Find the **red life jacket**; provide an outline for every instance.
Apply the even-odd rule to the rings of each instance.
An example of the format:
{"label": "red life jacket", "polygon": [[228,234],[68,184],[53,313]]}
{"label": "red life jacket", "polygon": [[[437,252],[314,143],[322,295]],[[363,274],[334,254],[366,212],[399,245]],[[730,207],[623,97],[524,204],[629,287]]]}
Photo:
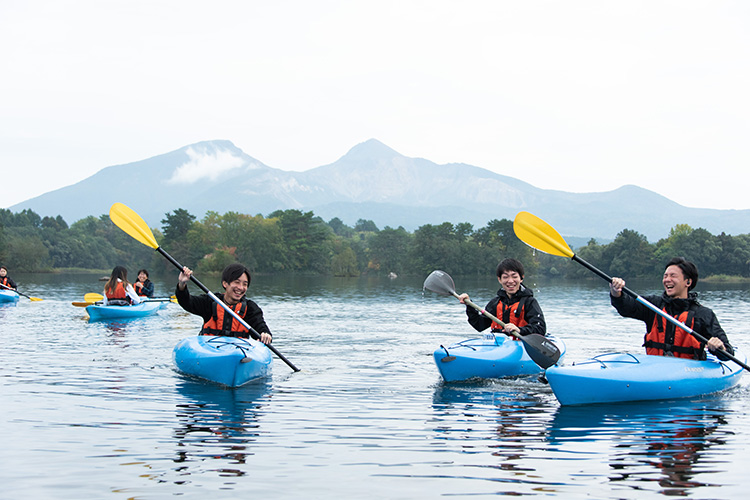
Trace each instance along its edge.
{"label": "red life jacket", "polygon": [[[643,345],[646,349],[646,353],[650,355],[662,355],[693,359],[705,359],[705,343],[701,342],[688,332],[670,322],[660,315],[656,315],[650,331],[646,334]],[[676,318],[691,329],[693,328],[695,310],[691,308],[681,313]]]}
{"label": "red life jacket", "polygon": [[[502,301],[498,301],[497,309],[494,315],[499,319],[505,323],[510,323],[520,328],[528,324],[524,316],[524,309],[525,297],[522,297],[518,302],[508,305],[504,304]],[[502,331],[503,327],[494,321],[491,323],[491,331]]]}
{"label": "red life jacket", "polygon": [[120,281],[118,281],[115,286],[114,291],[109,290],[105,290],[106,296],[108,301],[113,300],[132,302],[130,298],[127,294],[124,284]]}
{"label": "red life jacket", "polygon": [[144,285],[142,282],[138,281],[133,284],[136,294],[140,296],[146,296],[146,295],[143,291]]}
{"label": "red life jacket", "polygon": [[[200,332],[201,335],[211,335],[249,338],[249,330],[242,325],[229,313],[215,302],[212,302],[212,316],[209,320],[205,322]],[[247,302],[244,298],[241,302],[229,307],[243,319],[247,309]]]}
{"label": "red life jacket", "polygon": [[0,284],[4,285],[9,288],[13,288],[13,287],[10,283],[9,279],[6,275],[5,277],[0,278]]}

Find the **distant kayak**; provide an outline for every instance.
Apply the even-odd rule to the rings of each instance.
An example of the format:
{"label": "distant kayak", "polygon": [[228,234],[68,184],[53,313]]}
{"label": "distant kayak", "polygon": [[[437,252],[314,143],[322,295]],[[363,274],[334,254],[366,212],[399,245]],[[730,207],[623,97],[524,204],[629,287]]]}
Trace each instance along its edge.
{"label": "distant kayak", "polygon": [[95,321],[113,319],[124,319],[145,317],[156,313],[160,309],[166,306],[167,302],[157,301],[146,301],[135,305],[121,306],[95,304],[85,307],[91,321]]}
{"label": "distant kayak", "polygon": [[[529,356],[523,342],[514,340],[504,334],[496,335],[492,333],[488,333],[481,337],[469,339],[451,345],[447,347],[441,346],[435,350],[433,355],[435,363],[443,379],[448,382],[467,380],[473,378],[498,378],[539,374],[543,371]],[[549,340],[557,346],[561,353],[560,361],[564,360],[565,346],[563,341],[552,336],[547,336]]]}
{"label": "distant kayak", "polygon": [[8,290],[0,289],[0,303],[5,303],[18,302],[20,295],[14,291]]}
{"label": "distant kayak", "polygon": [[271,351],[262,343],[253,339],[219,336],[200,335],[189,337],[179,342],[173,350],[173,360],[177,369],[182,373],[230,387],[239,387],[251,381],[270,375],[272,362]]}
{"label": "distant kayak", "polygon": [[[547,369],[545,375],[560,405],[572,405],[670,399],[694,397],[726,390],[738,384],[743,373],[743,368],[732,361],[722,361],[710,354],[706,361],[643,354],[609,353],[567,366],[554,366]],[[744,363],[747,357],[737,350],[734,355]]]}

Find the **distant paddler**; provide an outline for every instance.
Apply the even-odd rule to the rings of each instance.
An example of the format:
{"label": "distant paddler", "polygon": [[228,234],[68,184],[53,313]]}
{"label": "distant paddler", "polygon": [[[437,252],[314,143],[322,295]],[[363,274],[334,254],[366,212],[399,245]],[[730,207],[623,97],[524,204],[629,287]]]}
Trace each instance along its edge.
{"label": "distant paddler", "polygon": [[116,305],[123,306],[139,304],[141,300],[134,288],[127,280],[127,270],[122,266],[116,266],[113,270],[109,279],[104,286],[103,305]]}
{"label": "distant paddler", "polygon": [[8,276],[8,269],[4,266],[0,266],[0,284],[2,289],[8,289],[16,291],[17,287],[16,283]]}

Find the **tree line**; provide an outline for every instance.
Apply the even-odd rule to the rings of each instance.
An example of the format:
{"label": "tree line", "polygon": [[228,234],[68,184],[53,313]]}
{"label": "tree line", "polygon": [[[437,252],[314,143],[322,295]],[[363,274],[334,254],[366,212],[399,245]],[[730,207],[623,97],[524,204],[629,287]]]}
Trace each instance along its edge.
{"label": "tree line", "polygon": [[[589,272],[569,259],[547,255],[530,248],[516,237],[510,219],[493,220],[477,230],[469,223],[425,224],[411,233],[400,227],[379,229],[373,221],[361,219],[351,228],[336,217],[326,222],[312,212],[293,209],[275,211],[267,216],[209,212],[200,220],[180,207],[164,216],[161,228],[152,229],[159,245],[181,262],[201,273],[218,272],[231,262],[240,261],[256,274],[297,273],[340,276],[379,275],[426,275],[438,268],[455,275],[485,275],[493,273],[497,262],[506,257],[515,257],[523,262],[529,275],[571,278],[590,278]],[[170,264],[150,248],[136,241],[113,224],[107,215],[90,216],[69,225],[60,217],[42,217],[29,209],[15,213],[0,208],[0,263],[13,272],[53,272],[57,270],[85,269],[108,270],[119,264],[134,270],[145,267],[155,273],[175,271]],[[750,235],[714,235],[704,229],[678,224],[665,238],[650,244],[644,235],[626,228],[610,243],[600,244],[593,239],[575,251],[579,256],[611,275],[633,278],[660,275],[666,262],[673,256],[684,256],[698,265],[702,276],[719,275],[750,277]]]}

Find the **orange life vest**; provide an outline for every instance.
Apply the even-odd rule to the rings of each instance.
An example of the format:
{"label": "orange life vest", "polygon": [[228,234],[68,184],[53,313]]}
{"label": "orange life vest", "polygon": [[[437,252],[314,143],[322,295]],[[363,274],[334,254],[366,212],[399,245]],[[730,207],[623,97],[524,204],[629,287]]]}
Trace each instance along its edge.
{"label": "orange life vest", "polygon": [[[212,302],[212,316],[209,320],[205,322],[200,332],[203,335],[211,335],[237,337],[241,337],[245,338],[249,337],[249,330],[242,325],[229,313],[215,302]],[[229,307],[243,319],[247,309],[247,301],[243,299],[241,302]]]}
{"label": "orange life vest", "polygon": [[[704,349],[705,343],[699,341],[692,335],[660,315],[656,315],[650,331],[646,334],[644,344],[647,354],[672,356],[691,359],[704,359],[705,353]],[[694,321],[694,312],[692,308],[675,317],[692,330]]]}
{"label": "orange life vest", "polygon": [[115,286],[114,291],[109,290],[105,290],[106,296],[108,300],[123,300],[129,303],[132,302],[130,298],[127,294],[124,284],[120,281],[118,281]]}
{"label": "orange life vest", "polygon": [[13,287],[10,283],[9,279],[6,275],[5,277],[0,278],[0,284],[4,285],[9,288],[13,288]]}
{"label": "orange life vest", "polygon": [[[520,328],[528,324],[524,316],[524,298],[522,297],[518,302],[508,305],[504,304],[502,301],[498,301],[497,309],[495,313],[496,317],[505,323],[510,323]],[[493,320],[491,326],[491,330],[496,331],[494,330],[500,331],[504,328]]]}
{"label": "orange life vest", "polygon": [[144,284],[139,281],[133,284],[136,294],[140,296],[146,296],[144,292],[143,293]]}

